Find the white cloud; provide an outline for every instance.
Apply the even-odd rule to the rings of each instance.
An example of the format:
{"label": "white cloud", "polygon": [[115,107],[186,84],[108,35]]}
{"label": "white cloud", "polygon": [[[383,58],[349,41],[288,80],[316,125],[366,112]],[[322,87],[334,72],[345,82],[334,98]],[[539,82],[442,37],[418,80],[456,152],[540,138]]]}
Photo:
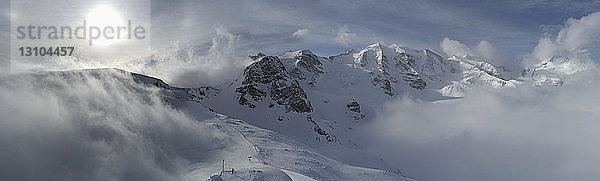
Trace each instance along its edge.
{"label": "white cloud", "polygon": [[239,36],[232,33],[222,27],[217,27],[209,47],[205,50],[206,46],[195,46],[175,44],[165,51],[158,52],[153,56],[149,58],[143,58],[126,65],[124,69],[142,73],[159,77],[175,86],[188,87],[215,86],[231,80],[237,75],[242,72],[244,67],[250,63],[250,59],[246,57],[247,55],[242,56],[237,52],[239,44]]}
{"label": "white cloud", "polygon": [[492,44],[485,40],[483,40],[473,49],[478,55],[487,59],[493,59],[496,57],[498,57],[498,54],[496,49]]}
{"label": "white cloud", "polygon": [[75,72],[59,72],[28,75],[18,75],[0,78],[0,114],[2,118],[0,129],[0,145],[4,145],[0,151],[0,180],[180,180],[187,172],[189,161],[207,156],[205,152],[189,153],[190,148],[202,150],[208,144],[207,139],[209,135],[203,125],[198,122],[162,103],[157,88],[147,88],[135,83],[129,75],[116,70],[96,71],[96,72],[84,70]]}
{"label": "white cloud", "polygon": [[356,36],[356,34],[351,32],[350,31],[348,27],[344,25],[345,26],[341,26],[338,30],[337,35],[335,41],[347,47],[351,46],[352,41]]}
{"label": "white cloud", "polygon": [[591,61],[591,58],[589,54],[590,49],[600,38],[600,12],[596,12],[578,19],[574,19],[572,18],[568,20],[555,38],[547,37],[540,38],[538,45],[534,49],[530,56],[526,57],[523,64],[533,64],[543,59],[547,59],[553,56],[568,56],[575,57],[579,60],[584,61]]}
{"label": "white cloud", "polygon": [[295,38],[301,38],[309,32],[309,29],[303,28],[304,29],[299,29],[292,34],[292,37]]}
{"label": "white cloud", "polygon": [[474,56],[478,57],[483,58],[483,60],[493,65],[498,67],[502,67],[510,69],[516,69],[516,64],[513,62],[511,62],[506,59],[498,54],[497,49],[489,42],[485,40],[480,41],[480,43],[474,47],[470,48],[466,45],[456,40],[452,40],[446,37],[442,41],[440,44],[443,52],[450,56],[455,55],[460,57],[465,56]]}
{"label": "white cloud", "polygon": [[542,88],[531,86],[493,90],[475,90],[463,99],[449,102],[429,103],[421,103],[403,99],[399,99],[387,105],[384,111],[379,114],[377,120],[366,131],[375,136],[366,138],[372,142],[380,142],[370,147],[377,154],[384,152],[382,158],[400,170],[406,175],[424,180],[593,180],[600,176],[598,172],[600,157],[596,152],[600,148],[599,133],[597,129],[600,125],[598,118],[600,114],[600,97],[596,91],[600,89],[599,72],[590,72],[577,78],[577,82],[558,88]]}
{"label": "white cloud", "polygon": [[566,50],[571,51],[582,48],[587,48],[593,43],[600,39],[600,12],[596,12],[589,15],[585,16],[580,19],[574,19],[572,18],[567,21],[564,28],[561,30],[556,38],[556,43],[564,45]]}
{"label": "white cloud", "polygon": [[452,56],[453,55],[461,57],[463,56],[472,55],[470,48],[463,44],[458,41],[449,39],[450,38],[445,37],[440,44],[441,47],[443,52],[447,54],[448,56]]}

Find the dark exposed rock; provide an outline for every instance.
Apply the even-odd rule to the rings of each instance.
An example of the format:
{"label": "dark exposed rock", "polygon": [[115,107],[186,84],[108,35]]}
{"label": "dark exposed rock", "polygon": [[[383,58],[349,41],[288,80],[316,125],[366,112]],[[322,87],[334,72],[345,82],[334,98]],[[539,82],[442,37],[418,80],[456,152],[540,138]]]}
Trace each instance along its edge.
{"label": "dark exposed rock", "polygon": [[213,96],[215,96],[221,92],[219,90],[211,87],[190,88],[186,88],[174,87],[169,85],[160,79],[140,74],[135,73],[131,73],[133,79],[136,83],[145,85],[146,86],[151,86],[161,88],[161,92],[166,95],[165,99],[184,99],[187,101],[194,101],[198,102]]}
{"label": "dark exposed rock", "polygon": [[391,84],[389,79],[383,78],[382,76],[378,75],[374,75],[372,84],[375,86],[380,87],[382,90],[383,88],[384,93],[390,96],[392,96],[394,95]]}
{"label": "dark exposed rock", "polygon": [[396,61],[395,65],[402,68],[403,70],[401,76],[402,79],[408,83],[410,87],[421,90],[425,88],[427,86],[426,82],[422,79],[419,73],[414,70],[413,66],[415,63],[415,58],[405,53],[398,53],[394,59]]}
{"label": "dark exposed rock", "polygon": [[261,52],[260,52],[256,55],[251,55],[248,57],[255,61],[265,56],[267,56]]}
{"label": "dark exposed rock", "polygon": [[303,89],[299,85],[296,81],[291,78],[278,57],[272,56],[265,56],[258,61],[251,64],[244,71],[244,79],[241,86],[236,89],[236,92],[241,94],[238,102],[242,105],[247,105],[252,108],[256,105],[251,101],[257,102],[268,96],[277,104],[285,107],[287,111],[294,111],[299,113],[304,112],[311,112],[312,108]]}
{"label": "dark exposed rock", "polygon": [[313,129],[316,133],[320,135],[325,136],[326,140],[329,142],[337,142],[338,140],[336,136],[330,134],[325,131],[313,120],[311,115],[307,115],[306,117],[308,121],[312,123],[314,125]]}
{"label": "dark exposed rock", "polygon": [[295,62],[294,63],[295,66],[289,71],[290,76],[295,79],[305,82],[310,85],[314,85],[319,75],[323,73],[322,67],[322,63],[317,56],[313,54],[310,50],[302,50],[297,52],[297,54],[294,58]]}
{"label": "dark exposed rock", "polygon": [[361,112],[361,108],[359,103],[355,101],[353,101],[346,105],[350,112],[345,113],[348,114],[349,114],[352,119],[356,121],[364,119],[367,116]]}
{"label": "dark exposed rock", "polygon": [[354,101],[348,104],[347,103],[347,107],[350,108],[348,109],[354,112],[360,113],[361,112],[360,105],[358,102]]}
{"label": "dark exposed rock", "polygon": [[402,79],[408,82],[411,87],[416,89],[423,90],[427,85],[425,81],[421,79],[421,77],[417,74],[410,73],[406,73],[406,74],[402,76]]}

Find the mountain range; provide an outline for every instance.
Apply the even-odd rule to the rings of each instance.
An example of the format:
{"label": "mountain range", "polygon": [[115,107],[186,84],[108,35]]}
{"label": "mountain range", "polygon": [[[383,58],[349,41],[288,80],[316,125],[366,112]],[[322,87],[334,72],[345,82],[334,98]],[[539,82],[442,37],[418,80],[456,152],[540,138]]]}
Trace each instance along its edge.
{"label": "mountain range", "polygon": [[[161,100],[176,109],[193,116],[216,132],[208,152],[214,152],[214,158],[190,163],[190,172],[185,178],[192,179],[272,179],[361,180],[378,178],[388,180],[413,180],[401,173],[401,168],[393,168],[384,160],[366,152],[364,146],[370,140],[364,140],[361,135],[365,125],[375,120],[377,112],[388,102],[399,97],[428,102],[457,99],[468,95],[470,89],[499,89],[531,84],[538,86],[561,86],[568,76],[587,69],[585,64],[570,60],[570,57],[552,57],[537,64],[528,66],[521,71],[498,68],[479,56],[445,57],[429,49],[418,50],[394,44],[388,45],[376,43],[359,50],[350,50],[342,54],[328,57],[317,56],[309,50],[289,51],[276,56],[260,53],[247,57],[254,61],[244,69],[240,76],[224,85],[209,87],[182,88],[171,86],[159,78],[115,69],[97,69],[47,73],[47,76],[74,76],[73,72],[88,75],[100,74],[129,77],[141,89],[159,89]],[[219,174],[222,160],[239,172],[227,175]]]}

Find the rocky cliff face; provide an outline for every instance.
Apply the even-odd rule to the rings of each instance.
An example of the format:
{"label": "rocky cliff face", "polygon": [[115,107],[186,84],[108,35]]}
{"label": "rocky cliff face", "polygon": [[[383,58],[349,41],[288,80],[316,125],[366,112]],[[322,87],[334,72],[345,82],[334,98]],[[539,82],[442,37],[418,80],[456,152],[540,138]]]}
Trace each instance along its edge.
{"label": "rocky cliff face", "polygon": [[309,50],[301,50],[299,51],[289,52],[279,56],[282,59],[289,59],[288,61],[284,61],[284,65],[289,72],[290,76],[300,82],[310,86],[314,86],[318,77],[324,73],[322,66],[323,64],[316,55],[315,55]]}
{"label": "rocky cliff face", "polygon": [[199,102],[217,95],[221,92],[217,89],[212,87],[187,88],[174,87],[167,84],[163,81],[157,78],[135,73],[131,73],[132,79],[133,77],[134,82],[148,86],[152,86],[160,88],[163,96],[165,96],[164,98],[167,102],[172,101],[182,100]]}
{"label": "rocky cliff face", "polygon": [[[388,46],[377,43],[360,50],[349,51],[343,54],[327,58],[317,56],[309,50],[290,51],[277,56],[268,56],[261,53],[249,57],[255,62],[246,67],[241,77],[232,84],[232,88],[223,89],[234,93],[223,97],[236,96],[236,104],[246,107],[240,114],[233,110],[231,115],[238,114],[243,117],[253,116],[260,125],[283,132],[296,131],[305,132],[301,135],[312,135],[317,140],[325,140],[330,143],[344,140],[343,144],[352,145],[353,136],[349,130],[365,121],[371,120],[377,108],[398,95],[413,97],[426,100],[438,100],[450,97],[461,97],[465,91],[474,87],[502,87],[515,86],[516,82],[507,79],[492,65],[475,57],[456,57],[444,58],[430,49],[416,50],[393,44]],[[234,105],[224,103],[223,99],[214,103],[224,105],[219,109],[233,109]],[[296,128],[301,125],[311,128],[302,131]]]}
{"label": "rocky cliff face", "polygon": [[[199,102],[209,110],[244,120],[253,125],[273,131],[320,150],[325,155],[341,160],[346,159],[338,156],[338,150],[344,150],[346,155],[354,155],[359,157],[363,154],[359,149],[366,144],[361,139],[361,126],[373,120],[378,110],[390,100],[400,97],[422,101],[435,101],[465,96],[467,90],[478,87],[491,88],[513,87],[523,83],[511,79],[503,70],[495,67],[484,59],[470,56],[456,57],[443,57],[430,49],[417,50],[395,45],[374,44],[359,50],[352,50],[340,55],[329,57],[319,57],[308,50],[290,51],[277,56],[269,56],[261,53],[248,57],[255,62],[247,66],[237,79],[227,85],[220,86],[218,90],[206,87],[197,89],[179,88],[170,87],[162,81],[141,75],[133,76],[135,80],[148,85],[162,88],[171,101],[176,99]],[[554,84],[553,76],[558,72],[568,73],[579,70],[570,61],[555,58],[523,70],[523,76]]]}
{"label": "rocky cliff face", "polygon": [[270,107],[275,106],[275,104],[284,106],[287,111],[294,111],[299,113],[306,112],[311,112],[312,108],[303,89],[301,88],[296,80],[295,81],[277,56],[263,56],[257,61],[246,67],[243,74],[244,78],[240,86],[234,91],[240,94],[238,101],[239,104],[246,105],[251,108],[257,107],[256,106],[255,102],[264,101],[268,101]]}
{"label": "rocky cliff face", "polygon": [[[474,57],[456,57],[444,58],[430,49],[419,50],[393,45],[373,44],[361,50],[355,50],[327,58],[317,56],[309,50],[290,51],[277,56],[269,56],[262,53],[249,56],[254,62],[247,66],[239,77],[230,84],[220,87],[220,94],[201,102],[216,112],[245,120],[254,125],[282,133],[296,138],[307,144],[320,147],[359,147],[360,134],[353,131],[366,122],[371,121],[379,108],[389,101],[401,95],[425,101],[441,100],[459,96],[467,90],[474,87],[500,87],[511,86],[514,82],[505,78],[494,66]],[[159,86],[164,83],[155,82]]]}

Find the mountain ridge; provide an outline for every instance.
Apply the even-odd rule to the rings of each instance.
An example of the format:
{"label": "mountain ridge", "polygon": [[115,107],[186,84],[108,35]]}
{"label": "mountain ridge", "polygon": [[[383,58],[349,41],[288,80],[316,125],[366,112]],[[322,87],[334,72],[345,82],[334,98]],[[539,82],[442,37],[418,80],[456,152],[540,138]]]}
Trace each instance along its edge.
{"label": "mountain ridge", "polygon": [[[201,114],[221,113],[235,119],[243,120],[246,124],[273,131],[310,147],[317,153],[346,164],[382,170],[398,170],[376,156],[366,154],[363,146],[367,144],[361,137],[364,126],[375,119],[378,111],[388,102],[399,97],[408,97],[419,101],[432,102],[465,96],[469,89],[478,88],[497,88],[516,87],[527,82],[522,80],[515,80],[503,71],[479,57],[467,56],[453,56],[445,58],[431,49],[417,50],[393,44],[388,46],[377,43],[360,50],[350,50],[342,54],[328,57],[318,56],[306,49],[286,52],[275,56],[261,53],[247,57],[253,61],[241,74],[228,84],[214,87],[182,88],[171,86],[159,78],[135,73],[130,73],[134,82],[148,86],[159,88],[165,102],[188,112],[209,111]],[[523,71],[523,77],[537,75],[543,67],[534,69],[534,73]],[[117,69],[121,73],[128,71]]]}

